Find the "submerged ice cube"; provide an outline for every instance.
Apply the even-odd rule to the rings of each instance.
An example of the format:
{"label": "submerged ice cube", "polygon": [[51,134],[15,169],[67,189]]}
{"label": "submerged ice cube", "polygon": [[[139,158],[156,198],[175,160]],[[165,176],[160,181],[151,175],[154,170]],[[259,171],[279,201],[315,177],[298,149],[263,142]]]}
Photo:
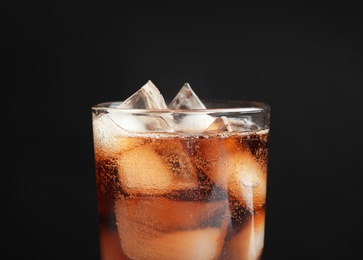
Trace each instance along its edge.
{"label": "submerged ice cube", "polygon": [[[229,215],[229,205],[227,200],[204,201],[180,200],[171,199],[167,197],[157,196],[128,196],[130,197],[121,198],[115,201],[115,206],[117,215],[117,219],[123,218],[121,219],[127,218],[140,224],[141,225],[149,225],[156,230],[162,232],[166,232],[212,226],[210,227],[219,227],[222,225],[223,217]],[[144,209],[141,211],[137,210],[140,208]]]}
{"label": "submerged ice cube", "polygon": [[224,256],[229,259],[238,260],[251,260],[260,259],[263,250],[264,244],[265,222],[265,211],[263,210],[252,215],[247,222],[238,233],[234,235],[231,239],[227,240],[224,246],[223,251]]}
{"label": "submerged ice cube", "polygon": [[189,84],[190,83],[185,83],[178,93],[171,102],[168,107],[171,109],[204,109],[206,108],[199,98],[192,89]]}
{"label": "submerged ice cube", "polygon": [[[144,227],[135,239],[131,236],[124,237],[122,236],[128,232],[122,232],[121,242],[126,255],[131,259],[150,260],[168,259],[179,260],[183,260],[188,259],[192,260],[207,259],[217,259],[221,252],[225,236],[223,232],[220,228],[211,227],[198,229],[183,230],[159,234],[152,230],[151,232],[149,227]],[[126,229],[132,229],[133,227],[131,223]]]}
{"label": "submerged ice cube", "polygon": [[131,259],[197,259],[216,259],[220,255],[227,232],[227,228],[230,220],[228,213],[228,205],[227,201],[206,202],[190,201],[177,201],[161,197],[128,197],[119,199],[115,202],[116,216],[121,245],[126,255]]}
{"label": "submerged ice cube", "polygon": [[238,199],[240,198],[239,202],[243,204],[250,212],[255,211],[261,209],[265,205],[266,193],[266,181],[267,174],[266,172],[255,159],[253,155],[248,152],[237,153],[230,157],[229,163],[231,167],[231,174],[228,181],[228,191],[230,195]]}
{"label": "submerged ice cube", "polygon": [[203,170],[210,179],[219,186],[227,190],[229,195],[234,198],[246,208],[250,212],[256,211],[264,206],[266,197],[266,179],[267,175],[266,170],[260,165],[249,151],[244,149],[237,143],[235,139],[223,139],[223,138],[211,140],[207,138],[198,140],[196,155],[197,160],[195,160],[196,165]]}
{"label": "submerged ice cube", "polygon": [[151,142],[141,145],[121,154],[118,160],[118,172],[122,187],[125,192],[131,194],[161,194],[175,190],[182,190],[196,188],[198,184],[198,180],[196,170],[192,163],[188,153],[187,147],[183,147],[182,143],[176,139],[171,138],[167,139],[161,139],[156,142]]}

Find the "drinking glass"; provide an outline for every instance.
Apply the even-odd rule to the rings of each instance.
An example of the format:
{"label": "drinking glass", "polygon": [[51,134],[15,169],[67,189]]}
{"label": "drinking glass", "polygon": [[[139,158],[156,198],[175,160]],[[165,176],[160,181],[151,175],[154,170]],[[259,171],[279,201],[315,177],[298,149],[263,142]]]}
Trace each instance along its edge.
{"label": "drinking glass", "polygon": [[142,109],[120,108],[121,102],[100,103],[92,107],[95,166],[98,208],[100,252],[102,260],[115,259],[184,259],[246,259],[253,260],[262,258],[264,242],[268,147],[270,119],[270,106],[264,103],[249,101],[221,100],[202,100],[207,109]]}

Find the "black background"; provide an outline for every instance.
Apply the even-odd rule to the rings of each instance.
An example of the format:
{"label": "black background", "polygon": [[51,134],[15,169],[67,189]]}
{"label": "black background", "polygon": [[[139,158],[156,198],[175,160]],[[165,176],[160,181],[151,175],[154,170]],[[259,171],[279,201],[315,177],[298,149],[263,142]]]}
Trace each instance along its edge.
{"label": "black background", "polygon": [[24,3],[2,4],[2,102],[3,159],[1,179],[2,233],[5,244],[2,253],[9,253],[12,259],[20,259],[22,255],[32,259],[99,259],[92,135],[91,106],[100,102],[125,99],[149,80],[153,81],[166,98],[172,98],[186,81],[201,98],[247,99],[267,102],[272,107],[265,248],[265,259],[362,259],[362,182],[361,157],[362,135],[360,130],[362,119],[363,55],[362,18],[361,9],[346,2],[344,6],[332,5],[210,4],[206,5],[177,2],[173,6],[166,4],[115,5],[108,2],[93,4]]}

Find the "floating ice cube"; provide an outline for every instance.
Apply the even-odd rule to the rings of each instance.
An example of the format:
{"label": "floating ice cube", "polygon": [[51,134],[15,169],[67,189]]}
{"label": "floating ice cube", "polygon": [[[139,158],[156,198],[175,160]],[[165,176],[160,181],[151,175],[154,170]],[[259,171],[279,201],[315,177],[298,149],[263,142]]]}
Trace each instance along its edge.
{"label": "floating ice cube", "polygon": [[122,186],[125,192],[132,194],[161,194],[173,190],[180,190],[194,188],[198,185],[198,180],[196,171],[190,160],[187,148],[182,146],[181,142],[171,138],[166,140],[161,140],[156,143],[151,142],[133,149],[121,154],[118,159],[119,169],[119,175]]}
{"label": "floating ice cube", "polygon": [[106,150],[110,152],[115,151],[118,149],[115,142],[115,138],[121,134],[127,132],[123,128],[116,124],[114,120],[107,114],[101,114],[97,116],[94,116],[93,121],[93,130],[95,150],[100,151],[104,151]]}
{"label": "floating ice cube", "polygon": [[250,130],[255,131],[260,129],[260,128],[256,123],[252,122],[251,117],[252,116],[244,116],[246,117],[234,118],[229,118],[229,121],[233,129],[237,131],[245,131]]}
{"label": "floating ice cube", "polygon": [[[227,209],[226,201],[212,202],[202,202],[180,201],[171,200],[166,198],[136,198],[119,199],[115,203],[117,223],[120,237],[121,245],[126,255],[131,259],[199,259],[217,259],[221,252],[226,235],[228,224],[230,219],[228,214],[223,214]],[[209,219],[213,219],[214,214],[220,220],[218,224],[208,225]],[[222,208],[223,212],[219,212]]]}
{"label": "floating ice cube", "polygon": [[241,260],[251,260],[260,259],[263,250],[264,244],[265,222],[265,212],[263,209],[262,211],[255,213],[248,221],[238,233],[233,236],[230,240],[226,241],[225,245],[223,249],[223,254],[226,258],[230,259]]}
{"label": "floating ice cube", "polygon": [[[182,114],[174,113],[175,124],[174,129],[177,132],[202,133],[214,120],[214,118],[208,115],[202,113],[186,114]],[[175,110],[182,109],[190,110],[195,109],[204,109],[206,108],[199,98],[192,89],[188,83],[185,83],[178,93],[171,102],[168,107]]]}
{"label": "floating ice cube", "polygon": [[[107,153],[110,157],[121,151],[123,152],[141,145],[144,143],[144,140],[135,138],[128,137],[126,138],[128,132],[122,127],[125,123],[124,119],[120,114],[111,112],[106,114],[101,114],[93,118],[93,131],[95,150],[97,152]],[[137,130],[141,131],[143,129],[137,129],[135,128],[141,124],[135,118],[131,117],[126,117],[133,130]],[[133,119],[135,122],[131,123]]]}
{"label": "floating ice cube", "polygon": [[223,116],[214,120],[214,122],[203,132],[212,132],[219,131],[217,132],[229,131],[227,132],[233,131],[233,130],[227,117]]}
{"label": "floating ice cube", "polygon": [[199,98],[192,89],[188,83],[185,83],[178,93],[171,102],[168,107],[171,109],[204,109],[206,108]]}
{"label": "floating ice cube", "polygon": [[[116,109],[110,111],[108,115],[115,123],[123,129],[134,132],[152,132],[156,131],[171,132],[174,124],[174,120],[171,114],[165,113],[152,113],[148,114],[129,111],[119,111]],[[115,108],[130,109],[168,109],[164,99],[154,84],[149,80],[145,85],[118,106]]]}
{"label": "floating ice cube", "polygon": [[113,111],[108,114],[111,119],[119,126],[123,129],[132,132],[159,132],[157,131],[168,132],[173,131],[174,120],[171,114],[165,113],[161,113],[159,114],[155,113],[149,114],[133,112],[117,111]]}
{"label": "floating ice cube", "polygon": [[164,99],[162,95],[156,86],[149,80],[147,83],[136,92],[127,99],[121,104],[117,107],[119,108],[123,108],[144,109],[167,109],[167,106]]}
{"label": "floating ice cube", "polygon": [[185,114],[181,115],[176,113],[177,114],[174,114],[175,123],[174,130],[177,132],[199,133],[203,132],[213,123],[215,119],[211,116],[204,114]]}

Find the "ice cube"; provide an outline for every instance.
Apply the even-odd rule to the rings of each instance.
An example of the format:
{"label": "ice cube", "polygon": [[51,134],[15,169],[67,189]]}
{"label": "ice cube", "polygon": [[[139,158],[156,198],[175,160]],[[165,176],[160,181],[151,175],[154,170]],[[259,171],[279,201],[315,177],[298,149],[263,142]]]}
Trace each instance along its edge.
{"label": "ice cube", "polygon": [[266,195],[266,187],[267,175],[266,170],[262,168],[251,153],[247,152],[238,152],[231,156],[229,161],[231,173],[229,177],[228,184],[228,190],[229,194],[233,196],[251,212],[261,209],[265,205]]}
{"label": "ice cube", "polygon": [[126,193],[133,194],[161,194],[167,191],[189,189],[197,187],[198,183],[197,173],[189,157],[188,148],[183,146],[179,140],[170,138],[168,139],[162,139],[139,146],[120,155],[118,161],[118,172],[122,187]]}
{"label": "ice cube", "polygon": [[178,93],[171,102],[168,107],[171,109],[204,109],[206,108],[199,98],[192,89],[189,84],[190,83],[185,83]]}
{"label": "ice cube", "polygon": [[174,115],[175,122],[174,131],[177,132],[197,133],[201,133],[203,132],[214,122],[215,118],[206,114],[200,113],[186,114],[180,115],[176,113]]}
{"label": "ice cube", "polygon": [[[230,219],[228,214],[224,214],[227,210],[226,201],[212,202],[204,202],[176,201],[165,198],[126,198],[115,201],[117,223],[121,244],[125,254],[131,259],[216,259],[221,252],[226,235],[228,224]],[[209,220],[214,219],[219,219],[218,223],[209,224]]]}
{"label": "ice cube", "polygon": [[266,170],[257,162],[252,154],[248,150],[244,150],[234,139],[212,139],[207,138],[205,139],[199,139],[195,146],[199,148],[196,152],[196,158],[195,162],[198,167],[203,170],[210,179],[219,186],[228,190],[229,195],[235,198],[247,209],[252,212],[259,209],[264,206],[266,197],[266,179],[267,175]]}
{"label": "ice cube", "polygon": [[219,131],[217,132],[230,131],[228,132],[233,131],[233,130],[227,117],[223,116],[214,120],[213,123],[203,132],[212,132]]}
{"label": "ice cube", "polygon": [[264,244],[265,222],[265,212],[263,209],[262,211],[254,213],[247,222],[239,232],[233,236],[230,240],[226,241],[225,245],[223,249],[223,254],[226,258],[234,260],[253,260],[260,259],[263,250]]}
{"label": "ice cube", "polygon": [[114,120],[107,114],[101,114],[97,116],[94,116],[93,121],[93,131],[95,150],[98,151],[106,151],[112,152],[118,149],[114,141],[117,136],[123,133],[126,133],[126,130],[116,124]]}
{"label": "ice cube", "polygon": [[149,225],[154,229],[161,232],[166,232],[189,229],[194,229],[202,227],[221,227],[223,219],[229,215],[229,204],[227,200],[203,201],[187,201],[172,199],[165,197],[143,197],[131,196],[129,197],[121,198],[115,201],[116,214],[118,223],[122,224],[122,220],[129,219],[141,225]]}
{"label": "ice cube", "polygon": [[164,99],[162,95],[156,86],[149,80],[147,83],[136,92],[118,106],[118,108],[123,108],[144,109],[167,109],[167,106]]}
{"label": "ice cube", "polygon": [[244,116],[246,117],[233,118],[229,118],[230,123],[233,129],[237,131],[243,131],[250,130],[255,131],[260,129],[260,127],[255,123],[251,120],[251,116]]}
{"label": "ice cube", "polygon": [[143,113],[139,113],[135,112],[135,113],[129,111],[124,112],[113,111],[109,113],[109,117],[118,125],[122,128],[130,132],[143,132],[141,133],[150,132],[159,132],[157,131],[168,132],[173,131],[174,119],[171,114],[167,113],[159,113],[161,114],[153,113],[147,114]]}
{"label": "ice cube", "polygon": [[[128,111],[119,111],[117,109],[109,111],[108,116],[120,127],[125,130],[133,132],[152,132],[159,131],[168,132],[173,131],[172,128],[174,124],[174,120],[171,113],[152,113],[148,114],[144,113]],[[132,109],[168,109],[164,99],[155,85],[149,80],[146,84],[115,108]]]}
{"label": "ice cube", "polygon": [[125,137],[128,132],[123,128],[117,120],[117,113],[112,118],[109,113],[107,114],[101,114],[93,118],[93,130],[95,150],[98,154],[100,152],[109,156],[113,156],[117,153],[123,152],[136,147],[144,143],[145,140],[132,138],[133,137]]}
{"label": "ice cube", "polygon": [[[163,234],[157,234],[153,233],[149,234],[139,234],[136,238],[129,234],[125,237],[121,236],[121,242],[126,255],[131,259],[150,260],[156,260],[163,259],[178,260],[193,259],[197,260],[202,259],[217,259],[221,252],[225,235],[220,228],[209,227],[200,229],[176,231]],[[146,228],[145,228],[145,233],[150,231]]]}
{"label": "ice cube", "polygon": [[[175,123],[174,130],[177,132],[202,133],[214,120],[214,118],[208,115],[203,113],[183,114],[178,114],[177,111],[174,115]],[[178,93],[171,102],[168,107],[174,110],[183,109],[187,110],[198,109],[204,109],[206,108],[199,98],[192,89],[188,83],[185,83]]]}

